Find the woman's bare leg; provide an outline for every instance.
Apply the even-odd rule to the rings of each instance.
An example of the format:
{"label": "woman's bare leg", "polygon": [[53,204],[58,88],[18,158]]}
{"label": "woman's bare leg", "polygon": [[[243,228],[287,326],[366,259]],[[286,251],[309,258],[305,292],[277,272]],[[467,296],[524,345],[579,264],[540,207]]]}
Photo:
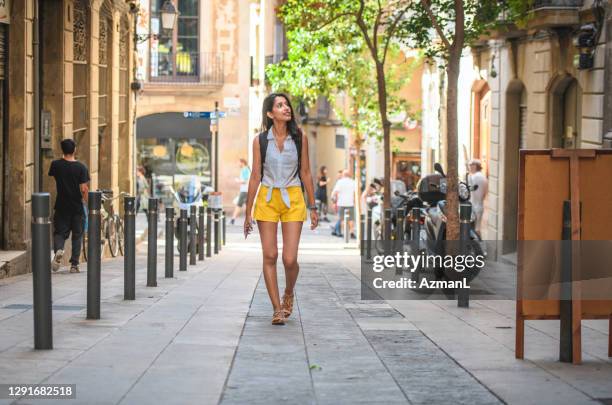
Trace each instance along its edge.
{"label": "woman's bare leg", "polygon": [[277,223],[257,220],[257,224],[259,231],[262,246],[263,256],[263,270],[265,283],[274,311],[279,311],[281,308],[277,278],[276,265],[278,257],[277,236]]}
{"label": "woman's bare leg", "polygon": [[299,272],[299,266],[297,260],[299,244],[303,222],[281,222],[282,229],[283,245],[282,259],[285,270],[286,287],[285,293],[292,296]]}

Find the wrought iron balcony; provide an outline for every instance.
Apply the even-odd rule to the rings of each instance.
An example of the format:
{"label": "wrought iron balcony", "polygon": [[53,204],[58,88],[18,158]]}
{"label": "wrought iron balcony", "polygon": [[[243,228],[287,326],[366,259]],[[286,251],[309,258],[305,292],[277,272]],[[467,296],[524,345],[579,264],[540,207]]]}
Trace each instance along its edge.
{"label": "wrought iron balcony", "polygon": [[533,15],[528,22],[528,27],[535,29],[542,29],[564,27],[572,27],[579,24],[579,11],[585,1],[582,0],[535,0],[533,4]]}
{"label": "wrought iron balcony", "polygon": [[282,62],[282,61],[287,59],[287,53],[281,53],[283,54],[279,54],[267,55],[264,60],[265,66],[266,66],[270,64],[274,64]]}
{"label": "wrought iron balcony", "polygon": [[224,73],[223,54],[211,52],[206,53],[192,52],[173,52],[151,52],[150,57],[149,83],[145,84],[145,90],[153,88],[157,85],[164,86],[179,85],[184,86],[188,85],[197,86],[221,87],[224,82]]}
{"label": "wrought iron balcony", "polygon": [[583,4],[583,0],[535,0],[533,5],[533,9],[536,10],[545,8],[552,9],[579,9]]}

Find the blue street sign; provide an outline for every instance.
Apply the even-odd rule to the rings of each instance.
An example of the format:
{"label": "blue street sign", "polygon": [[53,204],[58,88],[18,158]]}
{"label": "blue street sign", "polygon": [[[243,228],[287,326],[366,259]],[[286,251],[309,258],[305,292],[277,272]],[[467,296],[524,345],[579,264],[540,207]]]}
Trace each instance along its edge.
{"label": "blue street sign", "polygon": [[196,119],[208,119],[225,118],[226,114],[225,112],[221,111],[217,113],[208,111],[203,111],[205,112],[184,112],[183,115],[185,118]]}

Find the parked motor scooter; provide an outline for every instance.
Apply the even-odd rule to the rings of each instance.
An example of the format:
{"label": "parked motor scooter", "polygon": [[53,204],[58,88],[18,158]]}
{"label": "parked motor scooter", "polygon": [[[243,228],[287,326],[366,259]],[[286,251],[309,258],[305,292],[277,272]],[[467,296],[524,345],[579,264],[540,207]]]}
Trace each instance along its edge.
{"label": "parked motor scooter", "polygon": [[[447,188],[446,175],[441,165],[437,162],[434,166],[436,173],[428,175],[421,179],[417,186],[418,194],[418,199],[422,204],[421,231],[419,237],[419,251],[412,254],[423,252],[429,255],[445,256],[447,252],[446,236],[447,206],[446,196]],[[480,235],[475,230],[476,215],[472,213],[469,236],[468,251],[463,254],[475,256],[486,256]],[[453,273],[442,267],[436,268],[424,268],[418,269],[412,274],[412,278],[418,280],[425,274],[431,271],[435,273],[436,279],[448,279]],[[466,182],[460,181],[458,188],[459,200],[461,204],[470,204],[470,193],[479,186],[469,186]],[[475,278],[480,271],[477,267],[463,273],[468,282]]]}

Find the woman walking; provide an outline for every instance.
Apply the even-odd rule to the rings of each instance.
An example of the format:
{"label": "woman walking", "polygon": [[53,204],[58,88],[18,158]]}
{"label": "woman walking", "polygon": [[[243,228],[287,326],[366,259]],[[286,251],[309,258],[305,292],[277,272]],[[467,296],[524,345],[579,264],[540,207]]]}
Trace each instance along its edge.
{"label": "woman walking", "polygon": [[[257,222],[263,251],[263,270],[265,283],[273,308],[272,324],[282,325],[291,314],[293,309],[294,291],[299,271],[297,260],[299,242],[303,223],[307,216],[307,210],[301,185],[306,189],[312,230],[318,225],[318,215],[316,209],[313,182],[309,162],[307,138],[298,127],[288,96],[281,93],[272,93],[263,101],[262,116],[262,133],[253,141],[253,168],[249,181],[244,229],[245,237],[252,231],[252,209],[255,202],[254,218]],[[276,266],[278,255],[277,232],[279,220],[281,222],[283,245],[282,259],[285,270],[285,290],[281,301],[279,294]]]}

